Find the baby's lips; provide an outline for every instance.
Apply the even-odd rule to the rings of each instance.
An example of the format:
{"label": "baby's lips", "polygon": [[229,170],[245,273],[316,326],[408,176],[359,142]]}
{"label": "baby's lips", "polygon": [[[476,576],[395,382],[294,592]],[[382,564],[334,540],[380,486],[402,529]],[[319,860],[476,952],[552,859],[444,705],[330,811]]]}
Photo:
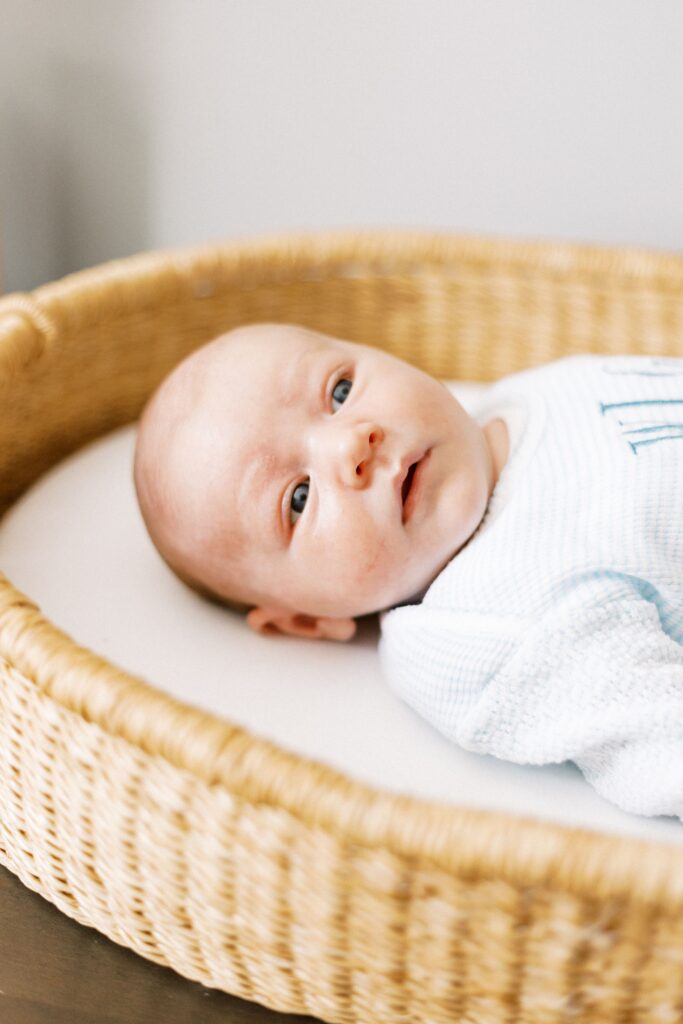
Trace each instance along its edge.
{"label": "baby's lips", "polygon": [[424,447],[418,449],[414,449],[405,455],[401,460],[398,470],[393,479],[395,489],[401,508],[403,504],[402,495],[402,487],[405,479],[411,466],[422,459],[428,449]]}
{"label": "baby's lips", "polygon": [[421,500],[419,496],[423,483],[424,476],[427,471],[427,465],[431,452],[431,448],[428,448],[417,462],[413,471],[409,486],[406,490],[405,497],[402,507],[402,522],[404,524],[412,517],[417,501]]}

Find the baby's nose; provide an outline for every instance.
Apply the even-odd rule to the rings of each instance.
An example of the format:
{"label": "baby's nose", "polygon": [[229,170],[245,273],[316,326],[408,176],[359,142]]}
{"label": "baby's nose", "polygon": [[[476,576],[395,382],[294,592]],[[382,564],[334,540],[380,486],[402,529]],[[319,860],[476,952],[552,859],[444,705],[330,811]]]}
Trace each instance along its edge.
{"label": "baby's nose", "polygon": [[340,443],[341,451],[341,474],[344,481],[348,486],[363,487],[369,483],[373,463],[379,446],[384,438],[384,433],[379,425],[372,423],[360,423],[347,428]]}

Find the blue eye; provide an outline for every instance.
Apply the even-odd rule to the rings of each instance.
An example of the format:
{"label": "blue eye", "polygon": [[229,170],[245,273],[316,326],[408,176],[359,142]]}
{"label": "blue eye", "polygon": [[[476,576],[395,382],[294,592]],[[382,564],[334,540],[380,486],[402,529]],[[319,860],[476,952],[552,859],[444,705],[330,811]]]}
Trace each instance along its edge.
{"label": "blue eye", "polygon": [[335,401],[340,405],[346,401],[352,387],[352,381],[346,378],[342,378],[337,383],[332,393],[332,399],[333,411],[336,412],[337,410],[334,406]]}
{"label": "blue eye", "polygon": [[299,516],[304,510],[309,490],[309,481],[304,481],[296,486],[292,494],[290,505],[290,519],[293,524]]}
{"label": "blue eye", "polygon": [[[309,491],[310,482],[307,480],[300,483],[295,487],[290,500],[290,519],[293,525],[304,511]],[[337,412],[337,407],[343,404],[346,400],[352,388],[352,381],[347,378],[341,378],[336,384],[333,390],[331,398],[332,402],[333,412]]]}

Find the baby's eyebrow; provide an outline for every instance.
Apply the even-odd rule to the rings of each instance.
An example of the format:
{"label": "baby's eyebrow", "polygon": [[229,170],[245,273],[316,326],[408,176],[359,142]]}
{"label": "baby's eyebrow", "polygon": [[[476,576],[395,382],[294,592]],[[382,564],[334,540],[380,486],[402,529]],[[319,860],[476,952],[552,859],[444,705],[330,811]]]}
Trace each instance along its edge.
{"label": "baby's eyebrow", "polygon": [[[310,369],[306,365],[307,361],[313,359],[318,353],[308,350],[303,350],[290,366],[283,391],[282,396],[282,402],[285,407],[290,407],[301,400],[302,390],[302,383],[301,377],[302,369],[305,373]],[[307,385],[307,379],[302,382]]]}
{"label": "baby's eyebrow", "polygon": [[[257,508],[261,514],[257,526],[262,537],[272,537],[280,550],[288,546],[289,538],[282,517],[273,480],[284,479],[286,472],[278,463],[277,457],[269,444],[263,444],[256,447],[239,489],[238,497],[239,507],[247,517],[247,526],[254,526],[253,519],[249,515],[249,509]],[[281,404],[286,407],[311,403],[311,408],[320,401],[321,392],[316,384],[322,370],[321,355],[327,355],[316,350],[308,350],[300,353],[288,369],[281,392]]]}
{"label": "baby's eyebrow", "polygon": [[[270,449],[258,449],[246,471],[239,489],[238,502],[242,514],[247,516],[247,525],[255,526],[262,537],[273,537],[280,548],[285,546],[286,540],[277,501],[273,500],[274,488],[272,484],[273,476],[277,469],[277,460]],[[259,511],[256,524],[248,511],[255,508]],[[273,521],[273,508],[277,512]]]}

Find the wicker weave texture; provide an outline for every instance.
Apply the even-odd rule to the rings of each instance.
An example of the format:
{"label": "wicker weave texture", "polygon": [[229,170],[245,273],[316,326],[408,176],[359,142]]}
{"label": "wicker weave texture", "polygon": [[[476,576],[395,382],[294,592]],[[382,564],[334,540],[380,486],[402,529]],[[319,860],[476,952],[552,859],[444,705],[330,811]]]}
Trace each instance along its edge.
{"label": "wicker weave texture", "polygon": [[[190,978],[277,1009],[314,1015],[330,1022],[541,1024],[563,1020],[653,1022],[683,1021],[683,858],[680,849],[497,814],[433,804],[375,790],[177,701],[83,648],[47,621],[33,602],[0,574],[0,861],[75,919]],[[262,320],[295,322],[381,346],[440,376],[485,380],[575,351],[683,353],[683,258],[662,254],[393,233],[278,238],[138,256],[74,275],[31,293],[0,299],[0,509],[6,509],[41,472],[90,439],[136,418],[152,389],[185,354],[231,325]]]}

